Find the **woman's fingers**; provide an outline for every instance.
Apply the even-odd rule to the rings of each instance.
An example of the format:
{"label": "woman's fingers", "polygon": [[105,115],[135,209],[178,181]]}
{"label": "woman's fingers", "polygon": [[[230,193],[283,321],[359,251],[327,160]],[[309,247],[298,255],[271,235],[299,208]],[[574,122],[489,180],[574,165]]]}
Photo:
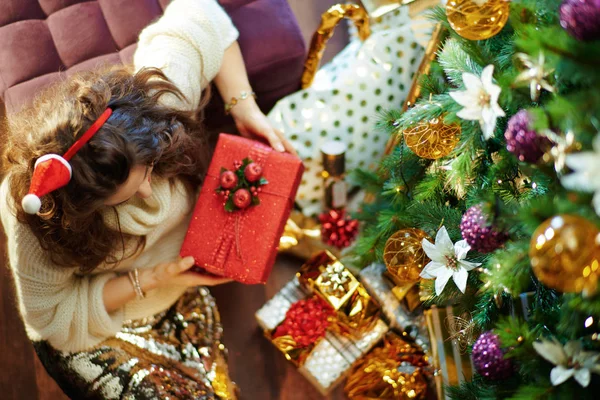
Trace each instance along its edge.
{"label": "woman's fingers", "polygon": [[270,145],[277,151],[281,152],[285,152],[286,148],[280,137],[277,134],[274,129],[266,124],[261,131],[266,139],[267,139]]}
{"label": "woman's fingers", "polygon": [[279,138],[284,147],[286,151],[292,154],[297,157],[298,157],[298,155],[295,149],[291,143],[287,139],[283,133],[279,130],[275,128],[274,127],[274,131]]}
{"label": "woman's fingers", "polygon": [[203,274],[194,272],[186,272],[181,275],[181,278],[185,279],[186,286],[214,286],[234,281],[233,279],[208,275]]}

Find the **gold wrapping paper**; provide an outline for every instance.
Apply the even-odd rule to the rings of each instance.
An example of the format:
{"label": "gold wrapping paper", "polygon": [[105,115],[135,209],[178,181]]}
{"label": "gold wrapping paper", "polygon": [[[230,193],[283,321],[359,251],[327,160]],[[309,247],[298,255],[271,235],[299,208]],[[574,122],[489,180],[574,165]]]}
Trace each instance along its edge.
{"label": "gold wrapping paper", "polygon": [[314,344],[310,346],[302,348],[298,348],[298,347],[292,336],[288,335],[273,338],[269,332],[265,332],[265,336],[282,352],[287,360],[291,362],[296,366],[302,365],[314,347]]}
{"label": "gold wrapping paper", "polygon": [[300,283],[331,305],[337,312],[337,322],[333,326],[345,333],[356,334],[369,329],[379,319],[380,308],[376,301],[372,298],[351,272],[328,251],[323,251],[308,260],[301,268],[297,275]]}
{"label": "gold wrapping paper", "polygon": [[406,400],[413,399],[424,399],[427,393],[427,377],[430,373],[426,356],[418,346],[408,343],[390,331],[385,339],[384,347],[377,347],[361,360],[356,363],[345,387],[345,392],[351,400],[392,399]]}
{"label": "gold wrapping paper", "polygon": [[333,34],[336,26],[345,18],[352,20],[357,28],[360,39],[364,41],[370,34],[369,18],[365,9],[355,4],[339,4],[331,7],[322,15],[321,24],[313,36],[311,42],[305,64],[304,72],[301,79],[301,85],[302,89],[308,88],[312,83],[319,67],[325,48],[326,44]]}
{"label": "gold wrapping paper", "polygon": [[284,232],[280,240],[278,252],[290,254],[305,260],[322,250],[326,250],[339,257],[340,253],[338,249],[323,243],[321,233],[321,226],[316,219],[306,216],[299,211],[293,211],[285,225]]}
{"label": "gold wrapping paper", "polygon": [[473,367],[471,357],[466,353],[462,353],[459,347],[451,338],[452,334],[448,328],[447,320],[454,317],[452,306],[442,307],[431,306],[432,308],[424,312],[430,337],[430,346],[431,360],[433,365],[436,370],[435,376],[436,388],[438,399],[445,399],[444,385],[458,385],[463,382],[470,380],[473,374]]}
{"label": "gold wrapping paper", "polygon": [[422,304],[422,300],[420,294],[418,282],[402,281],[388,271],[385,271],[383,275],[395,285],[391,290],[392,292],[399,301],[405,305],[410,312],[414,311]]}

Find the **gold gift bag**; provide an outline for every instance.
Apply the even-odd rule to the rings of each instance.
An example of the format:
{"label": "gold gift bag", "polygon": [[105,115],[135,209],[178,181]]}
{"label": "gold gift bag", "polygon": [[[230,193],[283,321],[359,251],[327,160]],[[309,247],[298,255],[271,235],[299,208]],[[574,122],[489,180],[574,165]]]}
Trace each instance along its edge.
{"label": "gold gift bag", "polygon": [[445,399],[444,385],[458,385],[463,382],[468,381],[472,378],[473,372],[473,366],[471,358],[467,351],[466,346],[461,346],[459,342],[453,339],[450,326],[454,317],[452,306],[440,307],[432,306],[431,309],[425,311],[424,313],[430,338],[430,344],[431,362],[436,370],[435,377],[438,399]]}

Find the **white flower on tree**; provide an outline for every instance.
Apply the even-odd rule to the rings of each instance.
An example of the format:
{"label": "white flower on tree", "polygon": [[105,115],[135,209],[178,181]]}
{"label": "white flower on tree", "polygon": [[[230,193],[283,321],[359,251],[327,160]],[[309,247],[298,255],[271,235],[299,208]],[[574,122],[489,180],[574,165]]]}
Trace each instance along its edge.
{"label": "white flower on tree", "polygon": [[480,77],[470,73],[464,73],[462,74],[465,91],[453,91],[448,94],[464,108],[457,113],[457,116],[465,120],[470,120],[479,121],[485,140],[489,139],[493,137],[497,118],[505,116],[505,113],[498,104],[498,99],[501,92],[501,88],[492,82],[494,66],[490,64],[484,68]]}
{"label": "white flower on tree", "polygon": [[600,374],[600,366],[599,361],[600,357],[600,353],[594,352],[587,352],[582,350],[581,342],[577,341],[569,341],[564,346],[556,340],[551,340],[543,339],[539,342],[534,342],[533,345],[539,355],[556,366],[551,371],[550,378],[551,382],[554,386],[558,386],[572,377],[583,387],[587,387],[591,380],[591,373]]}
{"label": "white flower on tree", "polygon": [[565,162],[567,166],[573,170],[573,173],[566,175],[561,178],[561,182],[565,188],[576,191],[595,193],[592,201],[596,214],[600,215],[600,174],[597,172],[600,171],[600,135],[597,135],[593,142],[593,151],[575,153],[566,155]]}
{"label": "white flower on tree", "polygon": [[461,240],[453,244],[444,226],[437,233],[434,245],[426,239],[421,240],[423,249],[431,261],[425,267],[421,272],[420,276],[426,279],[435,279],[435,287],[436,295],[440,296],[451,276],[461,292],[465,292],[468,275],[468,271],[482,264],[466,261],[465,258],[470,248],[465,239]]}

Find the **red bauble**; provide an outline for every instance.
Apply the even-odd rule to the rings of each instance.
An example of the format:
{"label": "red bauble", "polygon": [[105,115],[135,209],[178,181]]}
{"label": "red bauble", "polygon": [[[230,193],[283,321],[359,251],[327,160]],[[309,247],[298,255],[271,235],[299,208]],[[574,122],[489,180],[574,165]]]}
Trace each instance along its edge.
{"label": "red bauble", "polygon": [[230,189],[234,188],[237,184],[238,182],[238,178],[236,174],[232,171],[225,171],[221,173],[220,178],[220,183],[222,188],[226,189]]}
{"label": "red bauble", "polygon": [[330,210],[329,212],[323,213],[318,217],[322,225],[321,229],[322,241],[327,244],[341,249],[349,246],[356,237],[358,233],[358,221],[346,216],[345,210]]}
{"label": "red bauble", "polygon": [[253,162],[247,165],[244,170],[244,174],[246,178],[249,182],[253,182],[257,181],[261,178],[262,174],[262,167],[258,164]]}
{"label": "red bauble", "polygon": [[273,335],[274,339],[281,336],[289,335],[293,338],[299,348],[303,348],[315,343],[319,339],[325,336],[326,330],[329,325],[329,317],[334,316],[335,312],[329,305],[316,296],[311,298],[297,301],[290,308],[286,313],[286,317],[282,324],[278,326]]}
{"label": "red bauble", "polygon": [[244,209],[248,207],[251,203],[251,197],[252,197],[250,193],[247,189],[239,189],[234,193],[233,198],[233,202],[236,207],[240,209]]}

